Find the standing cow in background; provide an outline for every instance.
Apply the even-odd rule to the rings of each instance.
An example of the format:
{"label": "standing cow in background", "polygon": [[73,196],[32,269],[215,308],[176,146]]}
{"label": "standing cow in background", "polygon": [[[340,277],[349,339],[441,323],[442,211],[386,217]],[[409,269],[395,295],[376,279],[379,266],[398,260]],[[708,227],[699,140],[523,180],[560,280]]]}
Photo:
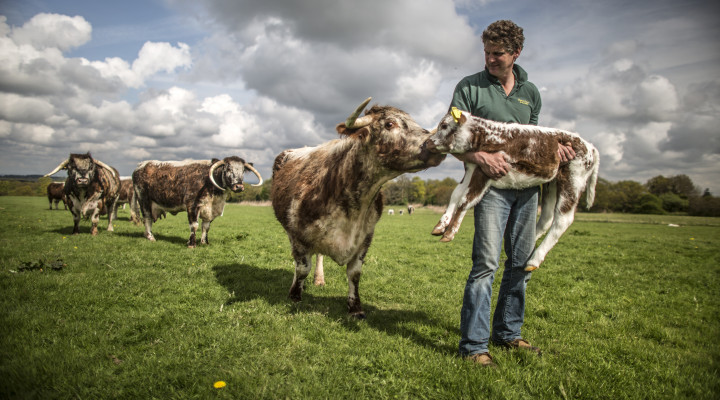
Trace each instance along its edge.
{"label": "standing cow in background", "polygon": [[132,174],[133,184],[137,203],[142,213],[145,226],[145,237],[151,241],[155,241],[152,231],[152,225],[165,210],[174,215],[182,211],[187,211],[191,234],[187,244],[190,249],[196,247],[196,235],[199,217],[203,220],[200,244],[208,244],[208,233],[211,222],[223,213],[225,202],[225,189],[237,192],[244,191],[243,175],[247,169],[259,178],[259,183],[251,186],[262,186],[263,180],[259,173],[251,164],[236,156],[232,156],[221,160],[149,161],[141,162]]}
{"label": "standing cow in background", "polygon": [[114,210],[115,217],[113,218],[117,219],[117,211],[121,204],[125,210],[125,204],[130,204],[130,221],[136,224],[136,225],[140,223],[140,219],[137,214],[137,206],[133,207],[133,199],[134,193],[133,186],[131,178],[122,178],[120,181],[120,188],[119,197]]}
{"label": "standing cow in background", "polygon": [[289,295],[293,301],[301,301],[303,284],[311,269],[310,259],[314,253],[327,255],[340,265],[347,265],[348,293],[349,314],[359,319],[365,317],[359,295],[359,285],[364,259],[372,240],[375,226],[382,214],[383,201],[380,189],[384,183],[406,172],[414,172],[440,164],[446,155],[428,153],[423,144],[431,133],[421,127],[406,113],[393,107],[373,106],[363,117],[357,118],[371,99],[366,99],[347,120],[335,128],[344,137],[315,147],[286,150],[277,156],[273,168],[272,203],[276,217],[286,231],[290,241],[295,265],[295,273]]}
{"label": "standing cow in background", "polygon": [[89,152],[85,154],[70,154],[69,158],[63,162],[51,172],[44,176],[48,177],[63,169],[67,170],[68,175],[64,187],[65,196],[73,216],[74,223],[73,234],[79,234],[79,222],[82,217],[89,218],[92,224],[91,233],[94,237],[98,232],[97,227],[100,215],[108,214],[108,231],[113,231],[113,211],[118,198],[120,185],[119,175],[116,169],[92,158]]}
{"label": "standing cow in background", "polygon": [[61,200],[64,205],[64,209],[67,210],[67,204],[64,192],[64,182],[52,182],[46,187],[49,204],[49,209],[52,210],[53,201],[55,205],[55,209],[58,209],[58,205]]}

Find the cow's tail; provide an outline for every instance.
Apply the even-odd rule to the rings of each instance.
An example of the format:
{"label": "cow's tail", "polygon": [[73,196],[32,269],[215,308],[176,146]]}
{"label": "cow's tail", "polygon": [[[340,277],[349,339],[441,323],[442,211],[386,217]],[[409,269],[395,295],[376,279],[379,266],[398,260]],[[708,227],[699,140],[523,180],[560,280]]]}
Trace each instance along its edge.
{"label": "cow's tail", "polygon": [[586,192],[586,198],[587,208],[590,209],[594,201],[595,197],[595,189],[598,178],[599,172],[600,157],[597,149],[593,147],[592,152],[592,156],[594,161],[591,174],[588,179],[587,183]]}

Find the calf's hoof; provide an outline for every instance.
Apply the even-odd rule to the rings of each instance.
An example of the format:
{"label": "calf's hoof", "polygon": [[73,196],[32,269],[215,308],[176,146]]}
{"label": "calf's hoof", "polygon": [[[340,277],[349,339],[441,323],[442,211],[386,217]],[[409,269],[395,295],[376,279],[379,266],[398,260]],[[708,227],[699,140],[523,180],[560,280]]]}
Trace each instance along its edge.
{"label": "calf's hoof", "polygon": [[431,233],[432,235],[437,236],[443,235],[445,231],[446,230],[440,227],[435,227]]}
{"label": "calf's hoof", "polygon": [[453,237],[451,237],[443,236],[440,240],[440,242],[449,242],[453,240]]}
{"label": "calf's hoof", "polygon": [[539,266],[528,266],[523,269],[527,272],[531,272],[539,268],[537,267]]}
{"label": "calf's hoof", "polygon": [[301,301],[302,299],[302,293],[301,289],[291,288],[289,295],[289,297],[293,302],[297,303]]}

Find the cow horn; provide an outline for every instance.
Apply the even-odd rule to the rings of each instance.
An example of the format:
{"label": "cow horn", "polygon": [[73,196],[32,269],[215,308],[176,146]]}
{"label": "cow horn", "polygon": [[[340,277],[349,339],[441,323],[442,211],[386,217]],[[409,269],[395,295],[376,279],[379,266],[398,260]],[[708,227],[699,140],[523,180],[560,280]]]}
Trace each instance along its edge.
{"label": "cow horn", "polygon": [[209,172],[209,177],[213,185],[224,192],[225,189],[217,184],[214,179],[213,174],[215,169],[220,166],[224,164],[226,162],[223,160],[215,163],[211,165]]}
{"label": "cow horn", "polygon": [[51,172],[45,175],[44,176],[44,177],[48,177],[55,174],[56,173],[62,169],[66,168],[67,164],[68,164],[70,160],[69,158],[65,160],[59,165]]}
{"label": "cow horn", "polygon": [[115,177],[117,177],[113,168],[112,168],[108,165],[96,159],[94,159],[94,162],[100,166],[106,169]]}
{"label": "cow horn", "polygon": [[369,97],[348,117],[345,123],[345,127],[352,129],[360,128],[369,125],[372,121],[372,116],[365,116],[358,119],[358,117],[362,112],[369,102],[371,101],[372,97]]}
{"label": "cow horn", "polygon": [[251,186],[262,186],[263,182],[263,179],[259,173],[251,164],[247,163],[245,163],[245,167],[251,171],[258,177],[259,181],[259,183],[255,184],[251,184]]}

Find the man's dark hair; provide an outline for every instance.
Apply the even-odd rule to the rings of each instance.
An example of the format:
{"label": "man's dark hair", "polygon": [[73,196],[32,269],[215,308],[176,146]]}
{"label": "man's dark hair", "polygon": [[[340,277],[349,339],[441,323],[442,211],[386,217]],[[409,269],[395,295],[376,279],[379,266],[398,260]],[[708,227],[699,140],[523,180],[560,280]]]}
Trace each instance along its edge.
{"label": "man's dark hair", "polygon": [[510,53],[514,53],[516,51],[522,50],[524,41],[523,29],[510,20],[499,20],[491,24],[483,31],[482,40],[484,44],[492,44],[501,46]]}

